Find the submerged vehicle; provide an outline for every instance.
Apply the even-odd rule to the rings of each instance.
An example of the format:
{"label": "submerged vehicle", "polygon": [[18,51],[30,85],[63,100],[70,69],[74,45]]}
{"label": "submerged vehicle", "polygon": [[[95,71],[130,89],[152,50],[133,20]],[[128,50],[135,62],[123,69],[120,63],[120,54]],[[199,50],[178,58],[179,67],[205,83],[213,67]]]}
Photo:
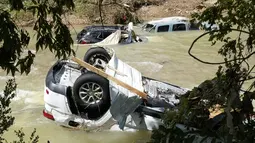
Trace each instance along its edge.
{"label": "submerged vehicle", "polygon": [[[117,30],[124,30],[124,26],[120,26],[116,25],[112,26],[105,25],[107,26],[95,25],[92,26],[87,26],[82,29],[77,35],[77,42],[83,44],[81,40],[84,36],[88,35],[88,33],[93,32],[91,33],[96,33],[92,35],[98,34],[94,37],[92,38],[96,38],[99,34],[99,36],[101,35],[104,35],[104,37],[107,37],[107,34],[109,37],[109,35]],[[99,40],[102,41],[101,39],[96,39],[98,40],[97,43]],[[86,42],[85,40],[84,42]],[[96,43],[95,41],[94,43]]]}
{"label": "submerged vehicle", "polygon": [[107,74],[114,77],[139,90],[147,94],[147,102],[133,92],[89,70],[70,60],[61,60],[56,62],[49,71],[46,77],[44,97],[45,107],[42,114],[47,118],[54,120],[61,125],[68,127],[92,128],[101,128],[110,129],[118,127],[118,128],[123,130],[136,129],[142,129],[151,130],[158,127],[162,123],[161,118],[165,110],[172,110],[179,102],[179,97],[188,91],[188,89],[146,77],[143,76],[139,71],[117,58],[113,50],[100,47],[93,47],[88,50],[85,55],[83,60],[93,66],[104,71]]}
{"label": "submerged vehicle", "polygon": [[118,26],[87,26],[89,27],[85,27],[82,31],[78,33],[77,38],[77,43],[82,44],[91,44],[95,43],[100,42],[110,35],[118,30],[125,30],[122,27]]}
{"label": "submerged vehicle", "polygon": [[102,45],[121,44],[127,44],[137,42],[142,42],[146,41],[146,38],[142,36],[136,36],[133,30],[133,23],[129,23],[128,26],[91,26],[85,27],[82,31],[78,33],[77,38],[77,43],[80,44],[89,44]]}
{"label": "submerged vehicle", "polygon": [[[153,20],[148,22],[144,24],[142,28],[144,31],[151,32],[166,32],[181,31],[198,30],[202,28],[203,29],[208,30],[214,30],[218,29],[218,26],[215,24],[211,25],[207,22],[205,22],[201,23],[201,25],[195,22],[191,22],[189,19],[189,18],[184,17],[180,17],[176,16],[177,17],[168,17],[157,20]],[[202,27],[201,26],[202,24]]]}

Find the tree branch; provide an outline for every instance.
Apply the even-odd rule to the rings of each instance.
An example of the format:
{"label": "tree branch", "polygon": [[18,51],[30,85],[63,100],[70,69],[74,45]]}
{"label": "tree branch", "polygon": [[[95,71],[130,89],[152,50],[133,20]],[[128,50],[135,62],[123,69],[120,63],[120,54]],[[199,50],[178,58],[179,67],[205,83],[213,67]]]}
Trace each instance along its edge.
{"label": "tree branch", "polygon": [[[208,34],[215,32],[221,31],[223,30],[214,30],[212,31],[211,31],[204,33],[195,39],[192,43],[188,51],[188,54],[195,59],[200,62],[205,64],[209,64],[216,65],[228,63],[236,60],[240,60],[244,59],[243,60],[247,59],[253,55],[254,53],[255,55],[255,51],[251,53],[247,56],[243,58],[235,59],[235,60],[233,59],[228,61],[222,62],[210,62],[204,61],[198,58],[191,53],[191,51],[195,43],[201,38]],[[233,31],[237,31],[245,33],[250,35],[251,33],[248,32],[243,30],[235,29],[227,29]]]}
{"label": "tree branch", "polygon": [[98,0],[98,5],[100,17],[100,19],[102,26],[104,26],[103,21],[102,14],[102,10],[101,6],[102,4],[102,0]]}

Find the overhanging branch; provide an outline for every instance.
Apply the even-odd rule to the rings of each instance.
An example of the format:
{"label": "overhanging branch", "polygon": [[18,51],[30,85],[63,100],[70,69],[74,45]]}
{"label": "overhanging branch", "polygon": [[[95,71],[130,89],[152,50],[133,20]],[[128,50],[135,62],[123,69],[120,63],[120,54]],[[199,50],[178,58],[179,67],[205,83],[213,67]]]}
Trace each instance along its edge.
{"label": "overhanging branch", "polygon": [[[205,33],[204,33],[195,39],[192,43],[188,51],[188,54],[195,59],[200,62],[206,64],[216,65],[223,64],[235,61],[236,60],[244,60],[249,58],[253,55],[255,54],[255,51],[251,53],[247,56],[243,58],[228,60],[230,61],[220,62],[210,62],[204,61],[198,58],[194,55],[191,52],[192,49],[194,45],[198,40],[206,35],[211,33],[221,31],[219,30],[212,30],[214,31],[209,31]],[[250,35],[252,34],[248,32],[243,30],[235,29],[228,29],[228,30],[242,32]]]}

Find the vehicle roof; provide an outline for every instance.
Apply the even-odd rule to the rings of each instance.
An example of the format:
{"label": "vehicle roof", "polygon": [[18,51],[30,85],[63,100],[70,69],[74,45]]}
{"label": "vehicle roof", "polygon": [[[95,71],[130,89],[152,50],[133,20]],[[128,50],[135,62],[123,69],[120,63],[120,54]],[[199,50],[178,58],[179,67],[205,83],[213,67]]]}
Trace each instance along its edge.
{"label": "vehicle roof", "polygon": [[185,22],[189,21],[189,19],[185,17],[180,17],[176,16],[174,17],[168,17],[157,20],[153,20],[148,22],[148,24],[157,25],[169,24],[173,23],[177,23],[181,22],[185,23]]}
{"label": "vehicle roof", "polygon": [[83,29],[88,30],[98,30],[96,29],[101,30],[113,30],[122,29],[123,27],[124,26],[119,26],[115,25],[117,26],[113,26],[105,25],[107,26],[97,25],[91,25],[93,26],[88,26]]}
{"label": "vehicle roof", "polygon": [[112,31],[110,32],[115,31],[118,29],[105,28],[94,28],[86,30],[90,32],[93,31]]}

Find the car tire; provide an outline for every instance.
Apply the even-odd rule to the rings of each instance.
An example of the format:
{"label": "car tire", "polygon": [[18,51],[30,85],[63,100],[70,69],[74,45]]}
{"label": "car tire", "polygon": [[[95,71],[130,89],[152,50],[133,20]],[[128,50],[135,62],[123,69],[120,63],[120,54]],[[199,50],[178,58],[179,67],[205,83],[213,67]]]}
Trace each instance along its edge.
{"label": "car tire", "polygon": [[96,119],[100,117],[109,109],[110,105],[110,104],[109,81],[107,79],[96,74],[91,72],[87,72],[86,74],[82,74],[82,75],[78,77],[74,84],[73,88],[73,92],[74,98],[80,111],[83,112],[87,114],[89,119]]}
{"label": "car tire", "polygon": [[90,48],[86,53],[83,59],[86,62],[98,68],[103,70],[105,65],[108,63],[111,58],[111,57],[106,50],[102,47],[93,47],[95,48]]}

